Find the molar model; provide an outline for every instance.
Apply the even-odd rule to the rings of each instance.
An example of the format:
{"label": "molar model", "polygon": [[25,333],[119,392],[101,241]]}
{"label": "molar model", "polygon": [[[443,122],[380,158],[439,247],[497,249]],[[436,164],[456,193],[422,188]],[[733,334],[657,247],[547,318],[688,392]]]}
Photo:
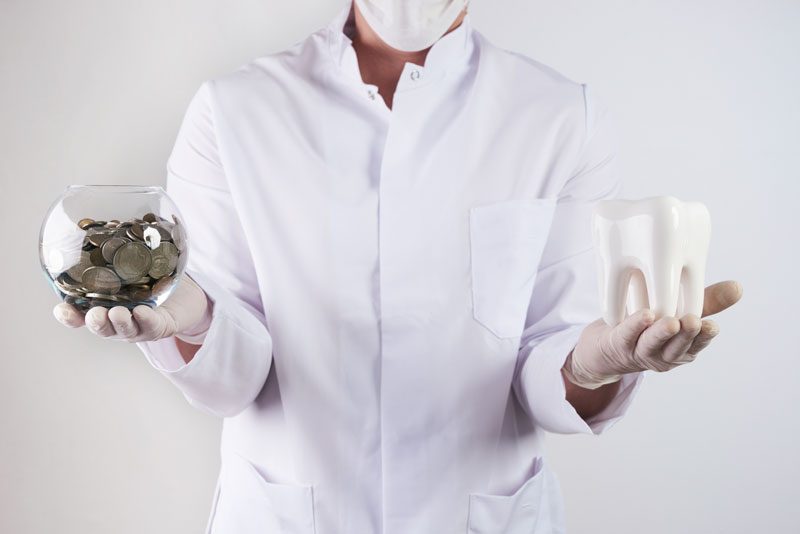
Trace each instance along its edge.
{"label": "molar model", "polygon": [[700,202],[683,202],[673,196],[660,196],[635,200],[600,200],[595,207],[592,219],[592,232],[596,253],[600,294],[605,322],[613,327],[626,317],[626,298],[628,316],[643,308],[651,308],[657,319],[664,316],[680,317],[689,313],[701,316],[704,297],[704,274],[710,234],[710,216],[706,207]]}

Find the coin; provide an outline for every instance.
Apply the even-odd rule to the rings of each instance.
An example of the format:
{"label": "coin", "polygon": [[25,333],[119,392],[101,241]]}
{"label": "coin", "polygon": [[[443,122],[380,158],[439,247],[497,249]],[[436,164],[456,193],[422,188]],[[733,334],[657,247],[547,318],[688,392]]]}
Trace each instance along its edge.
{"label": "coin", "polygon": [[162,223],[158,223],[155,227],[160,235],[161,241],[172,241],[172,236],[170,232]]}
{"label": "coin", "polygon": [[73,290],[66,288],[59,288],[62,292],[71,297],[76,299],[79,298],[83,298],[85,297],[85,293],[81,291]]}
{"label": "coin", "polygon": [[172,229],[171,233],[173,242],[179,251],[183,252],[185,248],[186,244],[186,238],[185,231],[183,226],[175,215],[172,216],[175,222],[175,226]]}
{"label": "coin", "polygon": [[80,219],[77,224],[84,232],[78,258],[66,269],[70,256],[63,251],[50,255],[55,259],[50,263],[59,267],[48,270],[56,277],[51,279],[55,288],[64,300],[83,312],[95,306],[113,307],[121,304],[131,309],[140,303],[153,307],[157,298],[163,298],[175,285],[178,266],[182,269],[186,261],[185,252],[187,244],[185,229],[181,221],[173,214],[171,221],[157,214],[150,212],[123,222],[116,219],[102,220],[90,218]]}
{"label": "coin", "polygon": [[129,242],[128,238],[117,237],[115,233],[113,237],[109,238],[101,245],[102,253],[103,257],[107,263],[113,263],[113,258],[115,253],[120,247]]}
{"label": "coin", "polygon": [[92,266],[89,252],[81,251],[79,261],[75,264],[68,268],[66,272],[71,278],[77,281],[82,281],[83,272],[87,269]]}
{"label": "coin", "polygon": [[104,226],[96,227],[91,226],[86,228],[86,240],[94,246],[100,246],[107,239],[113,235],[113,230],[109,229]]}
{"label": "coin", "polygon": [[59,275],[54,281],[60,288],[62,288],[74,290],[78,290],[82,289],[82,285],[71,277],[65,272]]}
{"label": "coin", "polygon": [[152,264],[148,274],[154,278],[161,278],[171,274],[176,267],[179,253],[176,246],[168,242],[164,242],[156,249],[151,252],[152,260]]}
{"label": "coin", "polygon": [[134,240],[139,240],[139,241],[143,240],[143,229],[140,223],[134,223],[127,229],[127,233],[130,238]]}
{"label": "coin", "polygon": [[118,292],[121,287],[120,279],[114,271],[106,267],[93,266],[89,268],[83,273],[82,281],[88,291],[95,292],[101,292],[105,294],[113,294]]}
{"label": "coin", "polygon": [[138,279],[147,274],[151,266],[152,261],[150,252],[146,245],[138,241],[134,241],[121,246],[114,255],[113,260],[113,265],[116,272],[125,282]]}
{"label": "coin", "polygon": [[102,253],[101,248],[95,248],[90,251],[90,260],[93,266],[106,266],[106,261]]}

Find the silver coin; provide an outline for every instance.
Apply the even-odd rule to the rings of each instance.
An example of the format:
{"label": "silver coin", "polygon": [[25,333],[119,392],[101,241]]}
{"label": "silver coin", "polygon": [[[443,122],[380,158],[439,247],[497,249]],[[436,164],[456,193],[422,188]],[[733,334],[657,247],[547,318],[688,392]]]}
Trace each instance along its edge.
{"label": "silver coin", "polygon": [[108,239],[113,236],[113,230],[103,229],[105,230],[95,232],[91,234],[87,232],[87,238],[90,243],[96,247],[100,247]]}
{"label": "silver coin", "polygon": [[120,247],[129,242],[130,241],[126,239],[121,237],[114,237],[110,238],[103,243],[101,247],[102,255],[107,263],[113,263],[113,258],[115,253]]}
{"label": "silver coin", "polygon": [[78,262],[67,269],[67,274],[74,280],[78,281],[82,281],[83,272],[87,269],[92,266],[90,255],[90,253],[82,250],[80,254],[80,257]]}
{"label": "silver coin", "polygon": [[85,298],[85,294],[83,291],[66,289],[64,288],[59,288],[63,293],[71,297],[78,298]]}
{"label": "silver coin", "polygon": [[95,266],[87,269],[83,274],[82,281],[87,290],[91,292],[97,292],[105,294],[115,294],[121,289],[121,283],[119,278],[110,268]]}
{"label": "silver coin", "polygon": [[175,215],[172,216],[175,221],[175,225],[171,231],[172,240],[175,245],[179,251],[184,252],[186,245],[186,234],[183,225]]}
{"label": "silver coin", "polygon": [[151,267],[148,274],[153,278],[162,278],[172,273],[177,265],[178,257],[180,253],[175,245],[169,242],[160,243],[159,247],[151,252],[153,260]]}
{"label": "silver coin", "polygon": [[172,237],[171,232],[161,223],[159,223],[153,227],[159,232],[162,242],[167,241],[171,241]]}
{"label": "silver coin", "polygon": [[78,282],[70,277],[67,273],[63,273],[54,279],[54,283],[61,289],[68,289],[74,291],[78,291],[83,290],[83,286]]}
{"label": "silver coin", "polygon": [[127,282],[134,280],[138,280],[148,273],[152,263],[150,251],[144,243],[140,241],[133,241],[121,246],[114,255],[113,260],[113,265],[117,275]]}

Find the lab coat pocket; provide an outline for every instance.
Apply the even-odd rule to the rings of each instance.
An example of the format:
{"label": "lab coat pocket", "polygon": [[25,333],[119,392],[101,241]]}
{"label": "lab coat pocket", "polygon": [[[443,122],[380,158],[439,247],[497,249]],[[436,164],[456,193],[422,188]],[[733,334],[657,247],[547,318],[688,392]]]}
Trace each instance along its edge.
{"label": "lab coat pocket", "polygon": [[222,462],[222,474],[218,497],[209,534],[314,534],[315,530],[312,486],[279,484],[267,481],[251,462],[237,453],[224,455]]}
{"label": "lab coat pocket", "polygon": [[469,216],[471,275],[474,318],[496,336],[500,338],[514,338],[521,335],[542,252],[546,243],[556,204],[556,198],[539,198],[535,199],[511,199],[470,207]]}
{"label": "lab coat pocket", "polygon": [[[561,511],[559,499],[553,499],[551,494],[554,488],[550,478],[548,469],[542,457],[537,457],[534,462],[533,474],[511,495],[498,495],[478,493],[469,493],[468,525],[467,534],[552,534],[556,531],[560,532]],[[555,489],[559,492],[560,499],[560,486],[556,485]]]}

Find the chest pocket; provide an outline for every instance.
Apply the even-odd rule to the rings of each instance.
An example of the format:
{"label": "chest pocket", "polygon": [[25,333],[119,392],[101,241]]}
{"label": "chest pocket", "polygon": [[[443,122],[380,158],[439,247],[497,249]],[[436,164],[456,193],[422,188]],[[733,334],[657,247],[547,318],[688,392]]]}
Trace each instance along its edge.
{"label": "chest pocket", "polygon": [[512,199],[469,207],[469,220],[471,273],[471,287],[474,318],[498,338],[513,338],[521,336],[539,263],[549,232],[556,204],[556,198]]}

